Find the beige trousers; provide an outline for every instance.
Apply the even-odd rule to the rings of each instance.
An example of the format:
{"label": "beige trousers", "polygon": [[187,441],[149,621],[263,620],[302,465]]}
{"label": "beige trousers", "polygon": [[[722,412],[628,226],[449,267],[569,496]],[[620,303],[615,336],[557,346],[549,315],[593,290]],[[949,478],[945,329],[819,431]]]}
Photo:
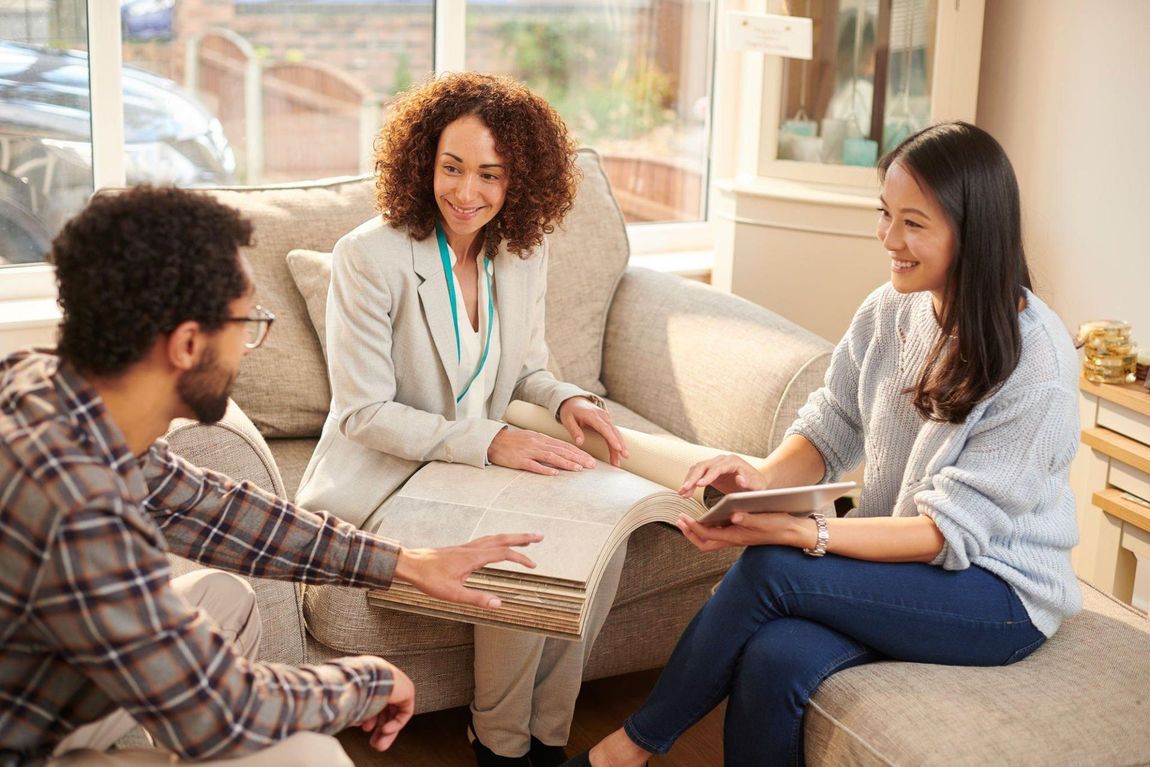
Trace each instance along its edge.
{"label": "beige trousers", "polygon": [[531,735],[547,745],[565,745],[568,741],[576,700],[581,684],[584,666],[615,598],[626,553],[626,544],[615,553],[605,570],[590,610],[584,640],[578,641],[562,640],[519,631],[476,625],[474,631],[475,655],[475,696],[471,708],[473,729],[478,740],[500,756],[517,757],[528,753]]}
{"label": "beige trousers", "polygon": [[[240,654],[251,659],[256,656],[261,636],[261,626],[254,593],[248,583],[240,577],[216,570],[200,569],[172,580],[172,588],[193,606],[201,608],[212,617],[224,635],[232,640]],[[191,764],[179,760],[174,754],[160,749],[130,749],[106,752],[114,743],[137,725],[127,711],[119,710],[103,718],[74,730],[57,747],[48,767],[124,767]],[[352,767],[352,763],[334,737],[311,733],[297,733],[278,744],[253,755],[236,759],[205,761],[194,764],[234,767],[308,767],[316,765],[332,765],[336,767]]]}

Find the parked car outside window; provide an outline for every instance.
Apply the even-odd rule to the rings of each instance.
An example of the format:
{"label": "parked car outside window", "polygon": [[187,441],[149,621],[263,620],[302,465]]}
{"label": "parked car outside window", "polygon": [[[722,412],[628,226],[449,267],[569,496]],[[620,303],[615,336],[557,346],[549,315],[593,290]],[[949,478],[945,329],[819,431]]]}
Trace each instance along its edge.
{"label": "parked car outside window", "polygon": [[[43,260],[52,238],[68,218],[81,208],[92,191],[89,71],[86,52],[54,50],[0,41],[0,263],[30,263]],[[197,99],[170,80],[126,65],[123,70],[124,123],[127,184],[172,184],[184,187],[225,185],[235,182],[235,158],[218,121]]]}

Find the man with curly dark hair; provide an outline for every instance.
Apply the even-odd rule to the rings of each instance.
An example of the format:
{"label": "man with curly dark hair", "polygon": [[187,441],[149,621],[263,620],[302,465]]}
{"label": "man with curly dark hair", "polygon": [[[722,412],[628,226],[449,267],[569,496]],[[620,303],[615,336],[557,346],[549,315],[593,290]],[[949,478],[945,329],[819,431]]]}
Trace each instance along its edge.
{"label": "man with curly dark hair", "polygon": [[[328,420],[298,492],[299,502],[364,522],[364,527],[403,539],[408,530],[388,521],[390,497],[427,461],[463,462],[480,468],[492,464],[550,475],[595,465],[580,447],[587,428],[604,436],[616,465],[627,449],[598,396],[556,379],[547,369],[544,317],[549,234],[571,208],[579,178],[573,143],[561,118],[545,100],[509,78],[470,72],[447,74],[400,95],[380,138],[376,155],[378,216],[345,235],[334,248],[326,333],[333,398]],[[562,763],[586,656],[613,600],[625,553],[621,548],[608,567],[589,616],[586,640],[573,642],[483,625],[475,625],[475,690],[469,735],[479,764],[543,767]],[[499,420],[513,398],[546,407],[570,432],[575,445],[532,431],[512,429]]]}
{"label": "man with curly dark hair", "polygon": [[173,580],[168,551],[243,575],[363,587],[387,587],[395,576],[441,598],[497,608],[495,597],[462,587],[472,570],[503,559],[532,565],[515,547],[540,539],[530,535],[491,536],[460,547],[409,550],[323,513],[308,512],[255,487],[188,464],[159,440],[173,418],[220,419],[242,358],[262,343],[275,316],[253,303],[254,284],[240,249],[251,242],[252,226],[236,212],[205,195],[168,188],[144,188],[97,196],[61,233],[52,245],[63,318],[57,350],[20,350],[0,363],[0,764],[123,765],[129,757],[101,753],[138,722],[162,749],[134,754],[130,764],[171,764],[173,758],[231,765],[351,765],[332,733],[356,724],[371,732],[374,747],[386,749],[412,714],[414,688],[404,673],[380,658],[360,656],[302,668],[255,661],[261,627],[250,585],[231,574],[206,568]]}

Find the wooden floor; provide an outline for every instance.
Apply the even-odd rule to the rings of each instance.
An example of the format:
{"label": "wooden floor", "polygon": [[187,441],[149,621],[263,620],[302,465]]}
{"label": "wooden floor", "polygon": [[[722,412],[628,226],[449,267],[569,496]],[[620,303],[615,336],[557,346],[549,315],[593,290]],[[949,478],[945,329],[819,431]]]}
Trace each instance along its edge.
{"label": "wooden floor", "polygon": [[[340,735],[340,740],[357,767],[467,767],[474,764],[474,757],[465,735],[467,708],[462,707],[415,716],[388,752],[380,753],[372,750],[362,732],[350,730]],[[585,683],[577,703],[568,752],[573,755],[589,748],[602,737],[615,729],[642,703],[658,676],[658,671],[648,671]],[[721,764],[721,735],[724,706],[720,706],[679,739],[668,755],[650,760],[653,767],[703,767]]]}

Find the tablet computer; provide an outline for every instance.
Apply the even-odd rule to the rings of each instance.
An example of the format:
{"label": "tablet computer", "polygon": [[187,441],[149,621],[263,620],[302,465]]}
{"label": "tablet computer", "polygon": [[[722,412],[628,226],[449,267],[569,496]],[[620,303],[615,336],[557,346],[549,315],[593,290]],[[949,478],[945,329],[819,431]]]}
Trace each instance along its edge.
{"label": "tablet computer", "polygon": [[779,512],[805,515],[824,508],[833,503],[838,498],[857,487],[856,481],[843,482],[732,493],[726,495],[702,517],[698,520],[702,525],[715,526],[727,524],[731,516],[737,512],[759,513],[764,512]]}

